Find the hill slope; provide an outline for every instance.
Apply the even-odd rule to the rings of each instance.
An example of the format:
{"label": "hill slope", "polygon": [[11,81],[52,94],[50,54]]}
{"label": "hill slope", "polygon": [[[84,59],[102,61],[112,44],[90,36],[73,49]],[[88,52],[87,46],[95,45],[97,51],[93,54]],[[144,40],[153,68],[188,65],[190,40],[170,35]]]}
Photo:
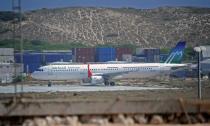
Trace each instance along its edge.
{"label": "hill slope", "polygon": [[[209,43],[210,45],[210,9],[204,8],[178,7],[176,8],[166,7],[142,10],[129,8],[114,9],[108,8],[81,8],[76,8],[43,9],[27,12],[24,13],[23,30],[23,38],[29,40],[42,40],[54,43],[69,43],[74,41],[82,43],[86,45],[94,46],[98,44],[104,44],[108,43],[119,44],[134,44],[143,47],[169,47],[173,46],[180,40],[186,40],[190,46]],[[1,13],[0,15],[0,39],[8,39],[12,37],[12,29],[11,20],[1,20]]]}

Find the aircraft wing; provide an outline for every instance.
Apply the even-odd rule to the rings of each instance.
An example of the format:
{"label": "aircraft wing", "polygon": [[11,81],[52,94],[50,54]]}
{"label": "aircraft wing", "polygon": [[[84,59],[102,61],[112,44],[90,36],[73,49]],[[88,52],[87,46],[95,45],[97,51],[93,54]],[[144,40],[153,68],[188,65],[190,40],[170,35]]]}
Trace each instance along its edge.
{"label": "aircraft wing", "polygon": [[136,71],[133,70],[131,71],[124,71],[113,73],[94,73],[91,75],[96,76],[101,76],[105,79],[111,79],[117,76],[130,73],[130,72],[134,72],[139,70],[134,70]]}
{"label": "aircraft wing", "polygon": [[174,66],[171,66],[171,69],[173,72],[178,71],[184,69],[189,69],[190,68],[189,64],[178,64]]}

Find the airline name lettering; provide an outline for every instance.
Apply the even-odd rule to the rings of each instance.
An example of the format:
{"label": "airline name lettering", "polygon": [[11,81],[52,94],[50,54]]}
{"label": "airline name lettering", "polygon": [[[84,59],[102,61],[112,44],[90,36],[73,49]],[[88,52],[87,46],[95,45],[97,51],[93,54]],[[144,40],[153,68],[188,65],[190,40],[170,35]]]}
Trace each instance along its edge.
{"label": "airline name lettering", "polygon": [[52,69],[66,69],[66,67],[64,66],[60,66],[56,67],[52,67]]}
{"label": "airline name lettering", "polygon": [[78,69],[80,67],[72,67],[60,66],[55,66],[57,67],[52,67],[52,69]]}

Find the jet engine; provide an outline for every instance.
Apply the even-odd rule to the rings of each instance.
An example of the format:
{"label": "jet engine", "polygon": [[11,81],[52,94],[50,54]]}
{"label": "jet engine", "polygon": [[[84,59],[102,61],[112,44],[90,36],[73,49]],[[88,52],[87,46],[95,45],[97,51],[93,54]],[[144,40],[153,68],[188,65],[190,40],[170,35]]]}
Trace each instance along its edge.
{"label": "jet engine", "polygon": [[94,84],[100,83],[104,83],[104,78],[101,76],[91,76],[91,83]]}

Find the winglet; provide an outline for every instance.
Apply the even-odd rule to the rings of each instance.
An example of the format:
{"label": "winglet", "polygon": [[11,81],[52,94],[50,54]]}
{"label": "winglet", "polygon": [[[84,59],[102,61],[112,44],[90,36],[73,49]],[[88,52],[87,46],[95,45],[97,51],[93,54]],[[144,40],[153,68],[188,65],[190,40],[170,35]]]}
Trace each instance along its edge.
{"label": "winglet", "polygon": [[90,64],[88,64],[88,78],[91,78],[92,74],[91,70],[90,69]]}

